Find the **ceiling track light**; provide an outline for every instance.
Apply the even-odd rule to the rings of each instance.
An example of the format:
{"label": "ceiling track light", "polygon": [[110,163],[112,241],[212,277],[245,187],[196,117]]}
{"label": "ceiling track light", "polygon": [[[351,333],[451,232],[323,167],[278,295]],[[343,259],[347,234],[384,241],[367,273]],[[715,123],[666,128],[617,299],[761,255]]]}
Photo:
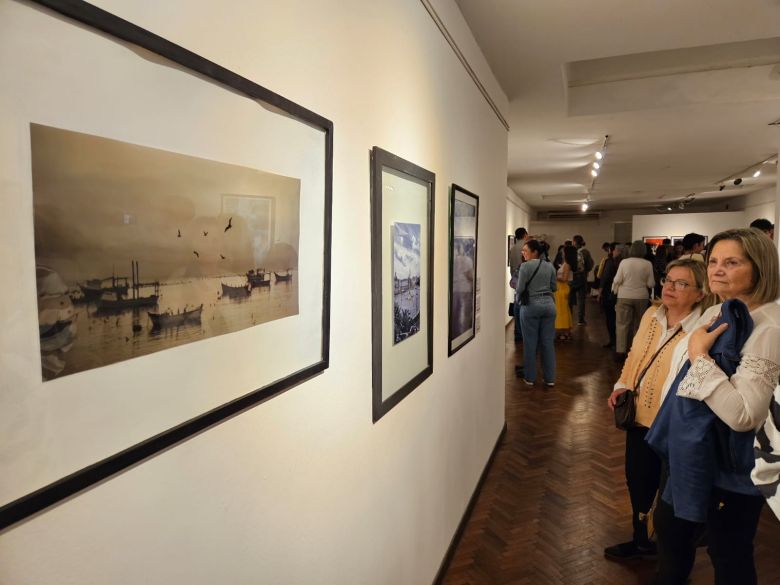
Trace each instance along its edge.
{"label": "ceiling track light", "polygon": [[743,181],[743,179],[751,177],[754,178],[761,176],[763,165],[770,164],[778,165],[778,155],[774,154],[743,169],[716,182],[721,186],[732,183],[736,186],[740,185]]}

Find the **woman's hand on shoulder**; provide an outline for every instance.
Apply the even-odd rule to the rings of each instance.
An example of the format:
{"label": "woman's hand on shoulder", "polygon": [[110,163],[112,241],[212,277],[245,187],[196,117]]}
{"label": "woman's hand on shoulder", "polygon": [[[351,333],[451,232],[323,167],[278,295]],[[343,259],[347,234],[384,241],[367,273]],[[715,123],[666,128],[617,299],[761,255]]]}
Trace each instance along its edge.
{"label": "woman's hand on shoulder", "polygon": [[608,399],[608,404],[611,410],[614,410],[618,396],[628,391],[628,388],[620,388],[613,390]]}

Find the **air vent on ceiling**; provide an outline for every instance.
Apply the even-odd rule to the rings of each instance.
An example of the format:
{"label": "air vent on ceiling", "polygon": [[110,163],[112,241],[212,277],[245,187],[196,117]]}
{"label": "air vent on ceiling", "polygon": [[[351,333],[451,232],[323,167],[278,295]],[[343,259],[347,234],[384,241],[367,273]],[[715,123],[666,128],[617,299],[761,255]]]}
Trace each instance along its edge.
{"label": "air vent on ceiling", "polygon": [[538,221],[551,220],[598,220],[600,217],[600,212],[561,211],[540,211],[537,215]]}

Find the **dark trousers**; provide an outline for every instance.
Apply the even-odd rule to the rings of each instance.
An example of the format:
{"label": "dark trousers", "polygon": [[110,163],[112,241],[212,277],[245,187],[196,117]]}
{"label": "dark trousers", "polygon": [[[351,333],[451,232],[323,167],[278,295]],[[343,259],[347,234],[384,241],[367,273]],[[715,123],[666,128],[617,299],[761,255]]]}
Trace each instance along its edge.
{"label": "dark trousers", "polygon": [[704,531],[708,544],[707,551],[714,567],[715,585],[757,585],[757,578],[753,555],[753,542],[764,501],[762,496],[749,496],[714,488],[712,504],[705,524],[696,523],[674,517],[673,507],[660,499],[654,517],[659,553],[659,572],[656,585],[681,585],[685,584],[693,566],[697,542]]}
{"label": "dark trousers", "polygon": [[648,540],[646,523],[640,520],[640,514],[645,515],[651,507],[659,486],[661,467],[660,459],[644,440],[649,429],[645,427],[633,427],[626,432],[625,460],[625,472],[632,508],[633,541],[638,545],[644,547],[652,546]]}
{"label": "dark trousers", "polygon": [[611,293],[606,292],[602,292],[601,306],[604,314],[610,344],[615,346],[616,342],[616,323],[615,302]]}
{"label": "dark trousers", "polygon": [[519,313],[521,304],[515,300],[514,305],[514,339],[516,343],[522,342],[522,335],[520,319]]}
{"label": "dark trousers", "polygon": [[585,323],[585,304],[588,292],[588,285],[586,280],[582,286],[577,289],[576,294],[577,301],[578,307],[578,323]]}

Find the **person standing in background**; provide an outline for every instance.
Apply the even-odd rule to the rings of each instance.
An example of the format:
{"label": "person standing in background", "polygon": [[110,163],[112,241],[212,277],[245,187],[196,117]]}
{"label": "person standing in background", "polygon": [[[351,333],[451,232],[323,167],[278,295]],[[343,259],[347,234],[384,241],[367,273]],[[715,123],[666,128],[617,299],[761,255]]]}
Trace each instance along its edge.
{"label": "person standing in background", "polygon": [[704,257],[701,253],[704,248],[705,236],[693,232],[685,235],[682,242],[683,252],[679,259],[690,258],[703,262],[704,262]]}
{"label": "person standing in background", "polygon": [[621,262],[614,279],[612,289],[617,298],[616,309],[616,358],[624,359],[631,344],[635,333],[639,326],[641,319],[649,304],[649,295],[655,284],[652,264],[644,258],[646,251],[646,246],[642,240],[637,240],[630,246],[629,257]]}
{"label": "person standing in background", "polygon": [[616,242],[612,242],[609,246],[609,251],[607,259],[605,261],[604,266],[600,280],[601,287],[597,298],[602,308],[609,340],[603,347],[608,348],[615,349],[616,341],[616,320],[615,305],[616,299],[611,289],[618,267],[623,255],[621,246]]}
{"label": "person standing in background", "polygon": [[[515,231],[515,243],[509,253],[510,279],[510,287],[516,289],[518,275],[520,266],[524,260],[522,254],[522,250],[525,243],[529,238],[526,228],[522,227],[518,227]],[[519,303],[514,303],[514,339],[516,344],[522,343],[522,335],[519,314]]]}
{"label": "person standing in background", "polygon": [[574,290],[578,307],[578,325],[586,325],[585,318],[585,302],[587,297],[588,285],[587,279],[588,275],[593,268],[594,262],[590,253],[585,246],[585,242],[583,236],[578,234],[572,237],[572,241],[577,250],[577,269],[574,274],[572,281],[572,286]]}
{"label": "person standing in background", "polygon": [[750,223],[750,228],[758,229],[768,235],[770,239],[773,239],[774,231],[774,226],[769,220],[764,218],[759,218]]}

